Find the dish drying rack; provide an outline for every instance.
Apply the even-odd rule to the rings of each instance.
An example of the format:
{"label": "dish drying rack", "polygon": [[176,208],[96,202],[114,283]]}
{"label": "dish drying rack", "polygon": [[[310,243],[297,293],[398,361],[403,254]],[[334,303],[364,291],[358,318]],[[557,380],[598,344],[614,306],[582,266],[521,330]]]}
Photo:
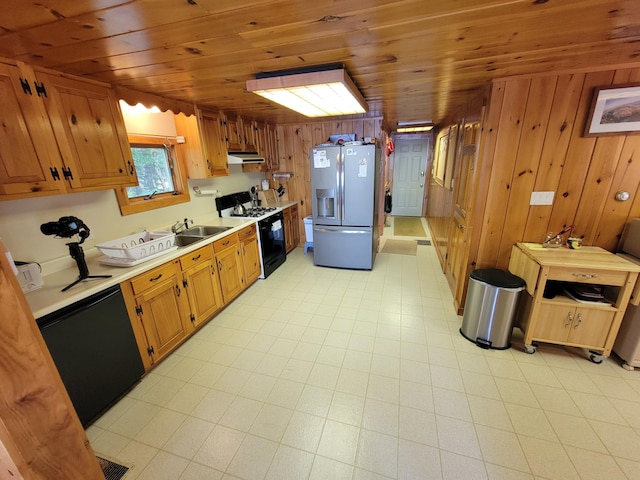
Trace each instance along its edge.
{"label": "dish drying rack", "polygon": [[155,231],[149,232],[145,231],[138,233],[123,237],[96,245],[96,248],[106,256],[101,258],[100,257],[99,262],[106,265],[127,267],[136,265],[173,251],[179,247],[175,245],[175,233],[168,231]]}

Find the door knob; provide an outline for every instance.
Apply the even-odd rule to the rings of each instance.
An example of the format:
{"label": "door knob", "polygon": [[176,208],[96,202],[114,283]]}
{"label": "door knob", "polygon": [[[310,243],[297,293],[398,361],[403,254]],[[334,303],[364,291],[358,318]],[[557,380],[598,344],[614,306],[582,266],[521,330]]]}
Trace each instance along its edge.
{"label": "door knob", "polygon": [[423,171],[421,171],[420,174],[421,177],[424,177],[425,176],[425,172]]}

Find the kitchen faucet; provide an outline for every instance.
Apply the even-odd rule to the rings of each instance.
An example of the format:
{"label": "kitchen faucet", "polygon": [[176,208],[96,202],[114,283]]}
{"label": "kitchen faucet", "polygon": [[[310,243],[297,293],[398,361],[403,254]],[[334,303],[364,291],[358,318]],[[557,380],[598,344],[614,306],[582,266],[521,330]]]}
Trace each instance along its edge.
{"label": "kitchen faucet", "polygon": [[182,221],[179,221],[174,224],[171,228],[172,232],[177,234],[184,230],[188,229],[189,223],[193,224],[193,219],[190,219],[186,218]]}

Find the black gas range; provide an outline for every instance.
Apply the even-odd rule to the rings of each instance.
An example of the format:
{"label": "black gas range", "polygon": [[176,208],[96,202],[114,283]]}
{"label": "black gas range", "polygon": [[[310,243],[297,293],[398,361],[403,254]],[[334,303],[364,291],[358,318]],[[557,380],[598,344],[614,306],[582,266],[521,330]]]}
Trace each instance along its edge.
{"label": "black gas range", "polygon": [[[240,192],[216,198],[216,208],[220,217],[247,217],[254,218],[257,222],[258,238],[260,246],[261,256],[262,274],[260,278],[266,278],[286,260],[286,247],[283,216],[282,209],[275,207],[256,207],[251,205],[251,194],[247,192]],[[241,208],[236,208],[239,204],[244,207],[243,213],[237,212]]]}

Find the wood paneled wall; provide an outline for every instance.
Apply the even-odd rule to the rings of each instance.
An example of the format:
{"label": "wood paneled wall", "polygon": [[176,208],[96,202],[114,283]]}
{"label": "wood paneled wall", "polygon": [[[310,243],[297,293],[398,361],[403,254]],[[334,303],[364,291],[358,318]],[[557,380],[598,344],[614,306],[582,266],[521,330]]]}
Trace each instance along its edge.
{"label": "wood paneled wall", "polygon": [[[475,268],[507,268],[512,244],[522,241],[540,242],[547,231],[558,232],[566,225],[576,224],[572,235],[583,237],[584,245],[595,245],[614,252],[628,220],[640,216],[640,135],[582,137],[595,87],[631,83],[640,84],[640,67],[584,73],[510,78],[494,82],[489,107],[489,113],[483,133],[480,167],[491,172],[487,188],[479,190],[479,201],[485,204]],[[553,206],[530,206],[530,196],[533,191],[555,191]],[[630,191],[631,199],[625,202],[616,201],[614,197],[617,191]]]}
{"label": "wood paneled wall", "polygon": [[328,142],[329,136],[333,134],[340,134],[355,133],[357,140],[367,137],[383,138],[382,125],[382,118],[367,118],[362,119],[279,125],[276,127],[277,137],[277,150],[279,158],[279,172],[291,172],[293,176],[288,180],[275,178],[272,183],[277,187],[280,182],[286,190],[289,200],[299,202],[299,215],[301,238],[300,242],[305,242],[303,223],[303,218],[312,214],[311,197],[310,150],[314,145]]}

